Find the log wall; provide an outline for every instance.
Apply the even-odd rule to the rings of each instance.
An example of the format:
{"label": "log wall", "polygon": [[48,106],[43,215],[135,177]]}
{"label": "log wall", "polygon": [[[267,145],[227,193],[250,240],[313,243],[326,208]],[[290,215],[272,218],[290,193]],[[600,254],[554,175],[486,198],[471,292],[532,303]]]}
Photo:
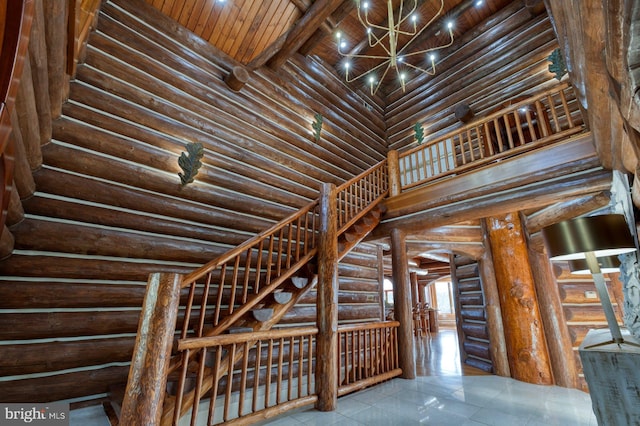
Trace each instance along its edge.
{"label": "log wall", "polygon": [[557,84],[549,70],[547,58],[558,45],[549,18],[545,13],[535,16],[525,6],[524,2],[514,1],[457,40],[455,48],[439,52],[438,73],[434,76],[424,76],[411,82],[404,95],[399,89],[391,95],[385,113],[387,119],[389,144],[390,149],[403,150],[417,145],[413,128],[417,122],[422,125],[426,142],[464,125],[455,116],[455,108],[465,105],[476,118],[484,116],[515,96],[530,94]]}
{"label": "log wall", "polygon": [[[555,262],[556,277],[563,309],[575,357],[575,362],[578,372],[578,388],[588,393],[588,387],[585,380],[581,361],[578,349],[587,333],[591,329],[608,328],[604,312],[596,291],[591,275],[571,274],[566,262]],[[622,324],[622,309],[623,303],[622,284],[618,279],[619,273],[605,275],[605,280],[614,310],[619,323]]]}
{"label": "log wall", "polygon": [[[162,271],[184,274],[258,233],[317,197],[321,182],[339,184],[384,159],[387,151],[382,110],[345,91],[345,86],[322,65],[297,56],[276,73],[265,68],[253,73],[240,92],[232,92],[223,80],[237,64],[143,2],[118,0],[104,2],[74,78],[69,82],[69,97],[57,115],[56,103],[65,87],[43,81],[34,64],[45,55],[34,54],[30,77],[23,79],[21,125],[36,117],[42,93],[50,101],[53,120],[50,141],[39,126],[19,126],[26,150],[25,179],[32,178],[31,186],[21,181],[24,216],[10,224],[16,241],[13,255],[0,263],[0,306],[3,325],[0,335],[0,402],[51,401],[71,398],[90,399],[104,397],[112,385],[125,383],[148,273]],[[339,322],[380,319],[377,251],[373,245],[363,245],[340,262]],[[180,186],[178,158],[189,142],[203,143],[205,154],[195,183]],[[311,293],[282,320],[284,325],[315,322],[315,293]],[[59,40],[67,27],[35,31],[30,44],[49,44],[49,33]],[[317,112],[324,117],[321,138],[315,141],[311,124]],[[44,1],[38,9],[59,13],[60,4]],[[63,56],[49,62],[50,70],[66,62]],[[36,27],[47,21],[36,15]]]}

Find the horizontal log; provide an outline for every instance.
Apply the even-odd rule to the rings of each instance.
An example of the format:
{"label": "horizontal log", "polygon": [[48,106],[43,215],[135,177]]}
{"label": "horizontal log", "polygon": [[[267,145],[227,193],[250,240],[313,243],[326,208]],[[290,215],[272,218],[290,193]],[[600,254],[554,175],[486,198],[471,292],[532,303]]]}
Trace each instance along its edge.
{"label": "horizontal log", "polygon": [[[559,293],[563,303],[571,304],[592,303],[599,303],[599,299],[593,281],[587,281],[583,282],[565,282],[559,283]],[[586,298],[586,292],[590,292],[596,296],[595,298]]]}
{"label": "horizontal log", "polygon": [[489,347],[489,343],[470,341],[465,341],[463,344],[465,352],[469,355],[472,355],[490,361],[491,359]]}
{"label": "horizontal log", "polygon": [[465,307],[460,308],[460,314],[463,319],[467,320],[486,321],[486,312],[484,307],[479,308]]}
{"label": "horizontal log", "polygon": [[[350,305],[342,306],[338,306],[338,321],[347,321],[379,319],[380,313],[380,307],[379,303],[375,304]],[[317,315],[315,307],[302,307],[294,306],[282,319],[278,324],[287,324],[287,325],[299,323],[315,323]]]}
{"label": "horizontal log", "polygon": [[462,331],[468,336],[483,339],[488,339],[488,330],[486,324],[479,324],[475,323],[463,322],[461,326]]}
{"label": "horizontal log", "polygon": [[464,265],[460,265],[456,264],[456,268],[455,273],[458,280],[473,279],[477,279],[479,275],[479,271],[477,261],[472,263],[468,263]]}
{"label": "horizontal log", "polygon": [[[595,304],[589,305],[563,305],[563,310],[567,321],[578,322],[591,322],[596,323],[605,321],[604,312],[601,304],[597,302]],[[613,303],[614,311],[619,322],[622,322],[616,308],[617,304]]]}
{"label": "horizontal log", "polygon": [[[165,171],[148,169],[138,165],[132,165],[123,161],[117,161],[80,150],[61,145],[57,142],[43,146],[43,154],[48,165],[104,180],[123,184],[144,190],[184,199],[186,203],[191,201],[201,204],[208,205],[213,209],[220,209],[221,213],[229,209],[235,211],[240,215],[257,216],[278,221],[294,212],[294,208],[270,202],[267,198],[260,200],[220,188],[207,185],[195,185],[181,186],[177,175],[168,175]],[[140,179],[141,175],[145,175],[145,179]],[[177,165],[177,154],[175,160]]]}
{"label": "horizontal log", "polygon": [[[379,294],[377,291],[373,292],[360,292],[342,291],[338,291],[338,303],[342,305],[355,304],[364,304],[379,303]],[[305,294],[298,302],[298,304],[316,304],[317,291],[313,290]]]}
{"label": "horizontal log", "polygon": [[105,394],[113,384],[126,382],[129,371],[129,366],[113,366],[101,368],[29,379],[5,381],[0,388],[0,400],[7,403],[50,402],[101,394]]}
{"label": "horizontal log", "polygon": [[120,337],[105,339],[94,339],[74,341],[64,341],[41,343],[29,343],[0,346],[0,375],[7,376],[58,371],[95,365],[101,365],[116,362],[130,362],[136,337]]}
{"label": "horizontal log", "polygon": [[217,257],[232,248],[232,247],[160,236],[146,235],[128,232],[126,230],[112,229],[60,222],[26,219],[11,229],[18,238],[19,243],[15,248],[26,250],[40,250],[53,252],[57,251],[69,253],[118,257],[134,259],[146,259],[188,262],[202,264]]}
{"label": "horizontal log", "polygon": [[470,279],[468,278],[458,282],[458,288],[460,292],[482,291],[482,288],[481,283],[479,278],[475,279]]}
{"label": "horizontal log", "polygon": [[465,306],[469,305],[472,306],[480,306],[484,305],[484,298],[482,293],[468,293],[459,295],[459,301],[460,305]]}
{"label": "horizontal log", "polygon": [[345,277],[339,277],[339,286],[340,290],[347,291],[351,291],[374,292],[379,291],[380,286],[377,280],[371,279],[359,279],[356,277],[351,278]]}
{"label": "horizontal log", "polygon": [[[172,219],[168,217],[164,218],[142,212],[135,212],[107,206],[97,206],[71,200],[62,200],[39,194],[24,201],[24,207],[30,214],[47,217],[82,222],[87,222],[90,217],[96,223],[110,227],[147,232],[160,235],[182,237],[206,241],[210,241],[229,246],[238,246],[255,234],[239,231],[231,232],[227,230],[183,220]],[[261,221],[254,226],[260,226],[265,224]]]}
{"label": "horizontal log", "polygon": [[37,282],[19,281],[0,281],[0,309],[16,309],[73,308],[104,307],[140,307],[146,292],[146,282],[141,282],[141,285],[112,283],[106,284],[88,283],[35,281]]}
{"label": "horizontal log", "polygon": [[[55,126],[56,140],[129,161],[155,169],[169,171],[179,171],[177,164],[178,153],[186,150],[184,140],[170,139],[168,135],[161,137],[147,134],[142,141],[128,137],[118,136],[134,125],[126,123],[108,116],[101,116],[94,112],[91,122],[99,122],[99,128],[65,118],[56,121]],[[307,188],[294,181],[283,176],[266,175],[262,172],[226,158],[208,150],[197,176],[198,182],[207,183],[221,187],[227,190],[259,197],[268,197],[273,202],[297,206],[305,205],[312,199],[317,198],[317,187]],[[80,105],[73,104],[65,107],[65,111],[82,109]],[[101,130],[106,127],[118,129],[118,135]]]}
{"label": "horizontal log", "polygon": [[253,234],[258,233],[272,226],[274,222],[257,217],[253,217],[249,220],[238,220],[237,216],[231,216],[226,213],[201,204],[178,200],[158,194],[147,193],[133,188],[119,188],[117,192],[113,191],[110,184],[47,168],[43,168],[33,174],[39,191],[46,193],[83,200],[166,216],[170,212],[172,218],[249,232]]}
{"label": "horizontal log", "polygon": [[15,254],[0,263],[0,274],[7,276],[40,277],[82,279],[137,281],[146,281],[149,274],[156,272],[170,272],[187,274],[192,271],[193,267],[171,264],[144,262],[130,262],[126,259],[116,260],[109,260],[79,257],[75,258],[46,255],[33,255]]}
{"label": "horizontal log", "polygon": [[138,328],[139,310],[113,310],[111,311],[69,312],[42,312],[20,313],[9,313],[3,314],[3,322],[5,326],[0,332],[0,340],[22,340],[101,335],[110,335],[126,333],[136,333]]}
{"label": "horizontal log", "polygon": [[472,357],[467,357],[464,362],[465,364],[479,369],[488,373],[492,373],[493,371],[493,367],[491,362],[485,361]]}
{"label": "horizontal log", "polygon": [[363,268],[353,265],[342,263],[338,264],[338,269],[340,277],[353,278],[359,278],[372,280],[376,280],[378,277],[378,273],[377,269],[369,268]]}

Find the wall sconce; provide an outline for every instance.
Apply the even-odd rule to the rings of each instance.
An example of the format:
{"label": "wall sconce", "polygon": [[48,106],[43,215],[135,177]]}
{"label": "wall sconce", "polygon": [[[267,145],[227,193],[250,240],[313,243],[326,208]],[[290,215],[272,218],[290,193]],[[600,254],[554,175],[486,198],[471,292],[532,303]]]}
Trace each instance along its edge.
{"label": "wall sconce", "polygon": [[620,344],[624,342],[607,290],[601,267],[612,267],[610,261],[604,260],[609,257],[636,250],[635,243],[623,215],[619,214],[608,214],[595,216],[578,218],[561,222],[542,229],[542,235],[551,260],[568,260],[573,273],[590,272],[593,276],[595,286],[603,308],[611,334],[612,340],[595,346],[611,343]]}

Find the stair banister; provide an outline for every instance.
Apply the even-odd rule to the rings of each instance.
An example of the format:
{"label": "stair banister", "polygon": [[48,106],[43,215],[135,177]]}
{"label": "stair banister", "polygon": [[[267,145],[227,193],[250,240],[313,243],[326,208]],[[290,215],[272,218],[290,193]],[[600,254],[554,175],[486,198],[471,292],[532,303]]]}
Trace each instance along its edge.
{"label": "stair banister", "polygon": [[166,390],[166,384],[176,325],[180,292],[181,275],[172,273],[155,273],[150,275],[144,300],[133,355],[120,418],[120,424],[130,426],[143,426],[155,424],[159,424]]}

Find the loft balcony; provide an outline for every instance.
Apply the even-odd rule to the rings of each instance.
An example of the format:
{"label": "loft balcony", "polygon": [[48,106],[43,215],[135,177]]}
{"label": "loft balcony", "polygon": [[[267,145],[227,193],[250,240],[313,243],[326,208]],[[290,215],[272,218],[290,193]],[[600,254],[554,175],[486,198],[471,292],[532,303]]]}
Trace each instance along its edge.
{"label": "loft balcony", "polygon": [[409,231],[435,227],[466,220],[472,220],[525,208],[539,207],[569,198],[606,190],[610,185],[611,173],[602,169],[589,129],[585,125],[571,86],[563,84],[520,100],[448,133],[403,152],[391,152],[389,156],[390,195],[385,201],[386,212],[380,226],[373,232],[374,238],[388,235],[392,227],[400,227]]}

